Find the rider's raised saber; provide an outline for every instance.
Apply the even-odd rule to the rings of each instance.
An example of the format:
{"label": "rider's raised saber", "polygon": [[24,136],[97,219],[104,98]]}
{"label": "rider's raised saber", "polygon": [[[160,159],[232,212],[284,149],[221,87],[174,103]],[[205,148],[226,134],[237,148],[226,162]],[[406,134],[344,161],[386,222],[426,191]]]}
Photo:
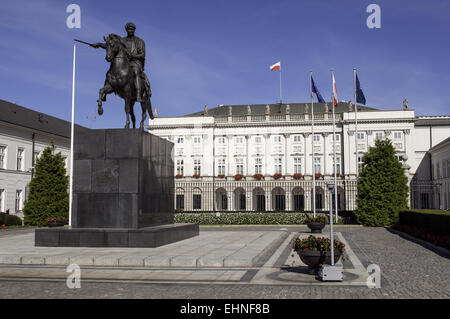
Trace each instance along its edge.
{"label": "rider's raised saber", "polygon": [[80,40],[76,39],[73,40],[81,43],[86,44],[90,46],[93,46],[93,44]]}

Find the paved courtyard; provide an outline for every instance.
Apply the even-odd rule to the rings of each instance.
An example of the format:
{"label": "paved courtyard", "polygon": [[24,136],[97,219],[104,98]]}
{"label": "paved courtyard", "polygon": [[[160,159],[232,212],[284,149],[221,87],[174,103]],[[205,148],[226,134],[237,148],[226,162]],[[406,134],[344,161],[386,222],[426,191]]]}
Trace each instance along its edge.
{"label": "paved courtyard", "polygon": [[[46,265],[42,254],[36,254],[36,248],[30,246],[33,236],[31,232],[12,232],[7,235],[0,233],[0,255],[4,259],[0,268],[0,298],[18,297],[23,298],[174,298],[333,298],[450,298],[450,254],[437,252],[403,237],[384,228],[336,227],[336,236],[347,244],[349,259],[343,263],[344,279],[343,283],[328,283],[319,281],[307,273],[303,264],[290,247],[291,240],[297,235],[308,236],[306,229],[301,227],[275,227],[201,227],[201,236],[141,253],[128,250],[127,254],[115,249],[111,253],[90,248],[89,259],[92,263],[81,267],[82,289],[68,289],[65,282],[68,274],[64,265]],[[381,269],[381,289],[370,289],[365,285],[368,274],[365,268],[370,264],[378,264]],[[146,265],[144,261],[156,255],[169,256],[169,265]],[[134,261],[142,260],[144,264],[139,266],[120,266],[121,257],[137,255]],[[232,245],[227,254],[222,253],[218,260],[214,250],[213,242],[224,250],[227,245]],[[115,265],[95,265],[95,256],[103,257],[98,259]],[[195,265],[192,259],[176,258],[183,255],[183,245],[187,256],[195,256]],[[55,251],[55,255],[65,255],[67,251]],[[202,259],[212,261],[209,265],[202,265]],[[20,263],[11,262],[19,255]],[[77,251],[78,256],[88,253]],[[48,260],[53,256],[47,252]],[[235,264],[225,264],[226,260]],[[32,259],[36,264],[30,264]],[[222,260],[222,265],[216,261]]]}

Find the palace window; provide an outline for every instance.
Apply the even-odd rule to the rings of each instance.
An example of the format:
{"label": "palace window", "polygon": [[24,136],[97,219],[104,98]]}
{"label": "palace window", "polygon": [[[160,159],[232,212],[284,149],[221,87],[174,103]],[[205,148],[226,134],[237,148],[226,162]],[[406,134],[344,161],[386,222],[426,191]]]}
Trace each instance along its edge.
{"label": "palace window", "polygon": [[17,170],[19,171],[23,171],[24,169],[24,149],[22,148],[18,148],[17,153]]}
{"label": "palace window", "polygon": [[0,189],[0,212],[4,212],[5,210],[5,191],[4,189]]}
{"label": "palace window", "polygon": [[274,173],[277,174],[282,174],[282,158],[275,158],[274,161],[275,165],[274,166]]}
{"label": "palace window", "polygon": [[301,142],[301,135],[294,135],[293,138],[294,143],[298,143]]}
{"label": "palace window", "polygon": [[365,138],[365,133],[363,132],[358,132],[357,135],[357,139],[360,140],[364,140]]}
{"label": "palace window", "polygon": [[363,160],[363,155],[359,156],[358,157],[358,164],[359,172],[362,168],[363,166],[363,162],[362,158]]}
{"label": "palace window", "polygon": [[238,136],[237,138],[236,136],[236,144],[243,144],[244,138],[242,136]]}
{"label": "palace window", "polygon": [[178,137],[177,140],[177,144],[183,144],[184,142],[184,137]]}
{"label": "palace window", "polygon": [[384,138],[384,132],[376,132],[375,135],[375,139],[376,139],[380,140]]}
{"label": "palace window", "polygon": [[256,158],[255,161],[255,174],[262,174],[262,158]]}
{"label": "palace window", "polygon": [[281,135],[275,135],[274,138],[274,142],[277,143],[281,143]]}
{"label": "palace window", "polygon": [[244,172],[243,167],[244,169],[243,159],[241,158],[237,158],[236,161],[236,174],[242,174],[243,176],[243,170]]}
{"label": "palace window", "polygon": [[317,134],[314,134],[314,138],[313,136],[314,142],[320,142],[321,140],[321,136]]}
{"label": "palace window", "polygon": [[218,137],[217,140],[219,144],[225,144],[225,137]]}
{"label": "palace window", "polygon": [[314,160],[314,173],[316,174],[321,173],[321,158],[319,157],[315,157]]}
{"label": "palace window", "polygon": [[225,159],[218,159],[218,175],[225,175]]}
{"label": "palace window", "polygon": [[261,136],[256,136],[255,139],[255,143],[257,144],[261,144],[262,143],[262,139]]}
{"label": "palace window", "polygon": [[197,209],[201,209],[201,194],[193,194],[193,209],[195,210]]}
{"label": "palace window", "polygon": [[184,194],[177,194],[176,197],[176,209],[183,210],[184,210]]}
{"label": "palace window", "polygon": [[184,175],[184,160],[182,159],[178,159],[177,161],[177,165],[176,169],[177,175]]}
{"label": "palace window", "polygon": [[[341,161],[340,156],[336,156],[336,173],[339,174],[341,173]],[[334,170],[334,156],[332,157],[333,161],[333,172]]]}
{"label": "palace window", "polygon": [[194,139],[194,144],[200,144],[201,142],[201,137],[197,136],[195,136]]}
{"label": "palace window", "polygon": [[297,157],[295,158],[294,159],[294,174],[301,174],[302,172],[302,158],[298,157]]}
{"label": "palace window", "polygon": [[23,198],[22,197],[22,190],[16,190],[15,207],[15,211],[22,211]]}
{"label": "palace window", "polygon": [[1,146],[0,144],[0,169],[6,169],[6,146]]}
{"label": "palace window", "polygon": [[394,133],[393,131],[393,136],[395,140],[403,139],[402,138],[402,132],[400,131],[395,131]]}
{"label": "palace window", "polygon": [[194,174],[197,175],[201,175],[201,160],[199,159],[195,159],[194,162]]}
{"label": "palace window", "polygon": [[335,140],[338,144],[340,141],[340,135],[338,134],[333,135],[335,136]]}

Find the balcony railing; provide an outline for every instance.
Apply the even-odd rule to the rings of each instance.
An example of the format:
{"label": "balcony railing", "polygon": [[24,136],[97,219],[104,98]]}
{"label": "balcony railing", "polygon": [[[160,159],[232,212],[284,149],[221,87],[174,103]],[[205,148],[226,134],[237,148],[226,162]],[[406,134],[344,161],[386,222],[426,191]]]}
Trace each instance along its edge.
{"label": "balcony railing", "polygon": [[[215,120],[216,123],[220,123],[259,122],[266,122],[272,121],[276,122],[285,121],[311,121],[311,115],[308,113],[304,113],[302,114],[283,114],[261,115],[242,115],[224,116],[216,117]],[[332,121],[332,113],[317,113],[313,115],[315,121]],[[338,113],[335,116],[336,121],[342,120],[342,114]]]}

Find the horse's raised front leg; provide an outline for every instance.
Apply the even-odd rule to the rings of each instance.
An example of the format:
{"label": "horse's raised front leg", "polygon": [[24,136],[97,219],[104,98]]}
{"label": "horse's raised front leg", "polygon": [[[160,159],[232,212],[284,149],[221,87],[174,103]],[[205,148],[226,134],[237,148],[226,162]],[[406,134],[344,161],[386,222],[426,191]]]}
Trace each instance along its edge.
{"label": "horse's raised front leg", "polygon": [[98,114],[101,115],[103,114],[102,101],[106,101],[106,95],[111,93],[113,92],[113,88],[108,84],[106,84],[105,87],[101,88],[99,91],[99,99],[97,100],[98,104]]}

